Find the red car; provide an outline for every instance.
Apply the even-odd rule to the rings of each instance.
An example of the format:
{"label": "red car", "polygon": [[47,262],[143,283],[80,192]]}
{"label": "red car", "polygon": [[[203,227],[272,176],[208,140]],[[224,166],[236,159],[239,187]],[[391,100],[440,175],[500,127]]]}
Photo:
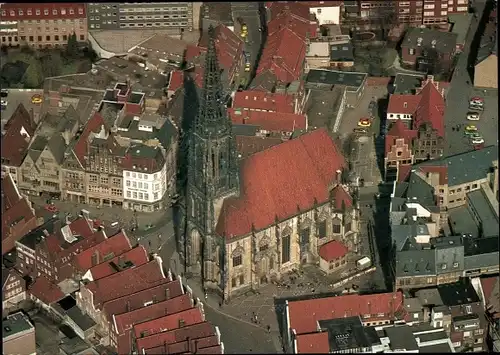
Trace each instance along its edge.
{"label": "red car", "polygon": [[47,204],[49,205],[45,205],[44,209],[52,213],[57,213],[58,211],[57,207],[56,206],[52,204]]}

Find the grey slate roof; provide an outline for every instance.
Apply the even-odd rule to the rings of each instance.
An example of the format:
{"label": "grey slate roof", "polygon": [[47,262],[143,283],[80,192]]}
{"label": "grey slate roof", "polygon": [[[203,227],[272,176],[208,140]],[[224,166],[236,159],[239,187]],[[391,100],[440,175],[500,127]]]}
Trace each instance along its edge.
{"label": "grey slate roof", "polygon": [[48,234],[53,234],[55,230],[56,226],[57,218],[52,218],[40,226],[30,232],[21,238],[18,242],[31,249],[35,250],[36,245],[41,241],[44,234],[43,230],[47,230]]}
{"label": "grey slate roof", "polygon": [[45,148],[47,144],[47,139],[40,135],[34,138],[34,140],[30,146],[28,152],[28,154],[34,163],[36,162]]}
{"label": "grey slate roof", "polygon": [[432,207],[436,206],[436,203],[434,195],[434,188],[431,186],[419,176],[415,173],[411,173],[408,184],[407,194],[408,202],[416,202],[420,203],[423,207]]}
{"label": "grey slate roof", "polygon": [[164,149],[168,150],[172,143],[176,138],[178,134],[176,127],[173,124],[170,119],[166,119],[164,123],[161,128],[157,131],[157,138],[160,142]]}
{"label": "grey slate roof", "polygon": [[431,249],[426,249],[424,250],[410,250],[398,252],[396,255],[396,275],[399,277],[405,277],[435,275],[436,271],[435,267],[436,255],[435,250]]}
{"label": "grey slate roof", "polygon": [[410,28],[407,32],[401,46],[403,48],[417,48],[419,39],[421,39],[421,47],[425,48],[429,48],[434,47],[440,53],[450,53],[454,52],[456,47],[457,41],[457,34],[448,32],[443,32],[436,30],[425,28]]}
{"label": "grey slate roof", "polygon": [[454,271],[455,272],[462,271],[464,268],[464,249],[463,245],[452,244],[447,246],[441,247],[436,247],[436,269],[437,275],[444,274]]}
{"label": "grey slate roof", "polygon": [[348,43],[335,44],[331,45],[330,48],[330,60],[333,61],[354,61],[354,50],[353,46],[351,42],[346,42]]}
{"label": "grey slate roof", "polygon": [[424,75],[418,75],[406,74],[398,73],[395,77],[393,85],[393,94],[414,94],[416,88],[420,87],[421,83],[424,78]]}
{"label": "grey slate roof", "polygon": [[471,283],[469,279],[461,279],[463,280],[453,283],[438,285],[437,287],[440,297],[442,301],[442,304],[450,307],[458,305],[466,304],[475,303],[480,301],[480,299]]}
{"label": "grey slate roof", "polygon": [[66,311],[66,315],[72,320],[84,331],[86,331],[91,328],[95,326],[96,324],[89,316],[83,313],[79,307],[75,306]]}
{"label": "grey slate roof", "polygon": [[234,135],[241,136],[255,136],[261,127],[256,125],[236,124],[232,124],[232,132]]}
{"label": "grey slate roof", "polygon": [[367,73],[351,72],[336,71],[332,70],[320,69],[314,69],[310,70],[306,78],[307,85],[309,83],[309,88],[313,88],[316,85],[344,85],[348,87],[347,91],[358,91],[365,82],[368,75]]}
{"label": "grey slate roof", "polygon": [[472,214],[479,218],[481,224],[483,229],[483,236],[487,236],[498,235],[499,225],[499,220],[498,216],[485,195],[484,191],[481,189],[474,191],[467,194],[468,206],[471,210]]}
{"label": "grey slate roof", "polygon": [[498,236],[490,236],[492,237],[476,238],[464,238],[464,247],[465,259],[464,257],[465,270],[472,270],[482,268],[494,267],[499,265],[500,256],[499,253],[500,248]]}
{"label": "grey slate roof", "polygon": [[390,348],[394,351],[400,350],[413,351],[418,350],[418,346],[415,337],[412,332],[410,327],[406,326],[395,326],[391,327],[388,327],[384,329],[390,341]]}
{"label": "grey slate roof", "polygon": [[443,302],[440,295],[439,291],[435,288],[430,288],[426,289],[421,289],[415,292],[415,297],[416,297],[420,300],[421,304],[425,306],[428,305],[443,305]]}
{"label": "grey slate roof", "polygon": [[268,70],[265,71],[257,75],[252,81],[250,85],[250,89],[255,90],[255,89],[259,89],[264,90],[270,92],[274,92],[276,86],[277,78],[275,74]]}
{"label": "grey slate roof", "polygon": [[485,178],[494,160],[498,160],[498,146],[492,145],[479,150],[476,150],[463,153],[434,160],[430,160],[416,165],[417,166],[440,166],[444,164],[448,167],[448,183],[449,187],[464,184],[468,182],[480,180]]}
{"label": "grey slate roof", "polygon": [[64,153],[66,149],[66,145],[65,140],[62,136],[61,134],[54,134],[50,139],[47,144],[57,163],[60,164],[63,162],[64,158]]}

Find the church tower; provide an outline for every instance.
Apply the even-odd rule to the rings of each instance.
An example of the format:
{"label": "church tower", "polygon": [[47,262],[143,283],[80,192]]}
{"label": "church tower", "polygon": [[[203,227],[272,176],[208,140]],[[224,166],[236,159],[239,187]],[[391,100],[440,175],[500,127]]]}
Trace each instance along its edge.
{"label": "church tower", "polygon": [[239,165],[234,138],[232,134],[232,125],[227,113],[221,80],[221,73],[218,62],[215,44],[215,31],[212,25],[209,29],[209,41],[205,61],[203,86],[200,99],[198,112],[189,139],[188,168],[188,178],[187,182],[184,241],[184,260],[187,271],[195,275],[200,275],[204,286],[214,288],[222,284],[225,259],[224,255],[225,245],[224,236],[216,236],[215,228],[220,210],[224,199],[239,194]]}

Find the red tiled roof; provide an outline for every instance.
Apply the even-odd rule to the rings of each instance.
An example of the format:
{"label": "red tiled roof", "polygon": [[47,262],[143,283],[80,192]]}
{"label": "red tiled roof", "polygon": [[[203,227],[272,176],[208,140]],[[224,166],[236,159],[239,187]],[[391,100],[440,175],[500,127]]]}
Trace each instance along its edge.
{"label": "red tiled roof", "polygon": [[[205,320],[201,310],[197,307],[193,307],[193,308],[173,314],[165,316],[159,318],[134,325],[133,329],[135,337],[139,338],[146,335],[152,335],[174,329],[196,324],[201,323]],[[184,325],[180,324],[183,320]]]}
{"label": "red tiled roof", "polygon": [[[151,354],[188,354],[192,353],[197,354],[202,351],[208,348],[212,348],[220,346],[220,338],[216,335],[212,335],[207,337],[193,339],[193,338],[183,341],[172,344],[166,344],[153,348],[146,349],[145,352],[146,355]],[[219,352],[209,352],[209,354],[215,354]]]}
{"label": "red tiled roof", "polygon": [[275,74],[278,80],[284,83],[289,83],[300,79],[303,71],[303,66],[306,53],[306,44],[305,39],[288,28],[283,28],[268,37],[259,64],[256,74],[258,74],[263,71],[268,70]]}
{"label": "red tiled roof", "polygon": [[183,295],[160,302],[144,307],[137,309],[133,311],[116,315],[113,315],[116,333],[118,334],[122,334],[127,330],[131,329],[134,324],[144,322],[164,316],[187,310],[193,307],[193,302],[191,294],[183,294]]}
{"label": "red tiled roof", "polygon": [[412,169],[412,165],[408,164],[404,165],[399,165],[399,168],[397,180],[399,182],[406,182],[410,175]]}
{"label": "red tiled roof", "polygon": [[288,328],[295,329],[296,334],[303,334],[317,331],[317,321],[354,316],[373,315],[375,318],[379,313],[389,314],[394,313],[404,307],[403,302],[403,296],[401,292],[389,293],[363,295],[355,294],[345,295],[297,301],[290,301],[288,305],[289,309],[289,321]]}
{"label": "red tiled roof", "polygon": [[150,349],[159,347],[165,344],[173,344],[192,339],[208,337],[216,334],[214,326],[210,323],[205,321],[192,325],[186,325],[185,327],[172,329],[167,331],[136,339],[136,347],[140,352],[143,349]]}
{"label": "red tiled roof", "polygon": [[175,70],[170,73],[170,77],[168,85],[168,90],[171,91],[175,91],[181,87],[182,85],[183,87],[184,79],[184,72],[180,70]]}
{"label": "red tiled roof", "polygon": [[262,110],[274,112],[291,113],[295,113],[295,98],[291,95],[276,93],[270,93],[258,91],[243,91],[239,92],[236,92],[233,101],[232,108],[237,109]]}
{"label": "red tiled roof", "polygon": [[86,125],[82,133],[79,137],[73,149],[74,153],[76,157],[79,161],[81,165],[85,167],[85,160],[84,158],[87,153],[88,146],[89,142],[88,141],[89,137],[92,132],[96,133],[100,132],[101,129],[104,125],[104,120],[99,112],[95,112],[93,116],[89,120]]}
{"label": "red tiled roof", "polygon": [[338,184],[333,188],[332,192],[332,196],[334,200],[334,205],[335,209],[340,210],[344,207],[348,208],[352,207],[353,203],[352,198],[351,196],[343,186],[339,184]]}
{"label": "red tiled roof", "polygon": [[22,163],[26,154],[29,144],[35,132],[36,125],[31,115],[22,104],[19,104],[15,111],[4,126],[5,134],[2,135],[1,144],[1,155],[3,164],[11,166],[20,166]]}
{"label": "red tiled roof", "polygon": [[196,354],[201,354],[199,355],[208,354],[213,355],[218,354],[224,354],[223,348],[222,345],[217,345],[217,346],[202,348],[204,349],[200,349],[195,352],[190,352],[186,353],[187,355]]}
{"label": "red tiled roof", "polygon": [[260,126],[260,129],[271,132],[292,132],[297,129],[307,129],[307,120],[306,116],[301,114],[274,112],[243,110],[236,110],[232,108],[228,108],[228,113],[233,123],[243,125],[243,124]]}
{"label": "red tiled roof", "polygon": [[338,1],[331,0],[327,1],[302,1],[299,3],[309,7],[310,8],[314,8],[319,7],[317,8],[328,7],[337,7],[342,6],[343,2],[344,1]]}
{"label": "red tiled roof", "polygon": [[[234,72],[240,61],[244,48],[244,43],[241,38],[232,31],[226,26],[220,23],[215,29],[215,43],[219,65],[224,69],[232,73]],[[206,51],[208,43],[208,33],[205,31],[200,39],[199,46],[203,51]]]}
{"label": "red tiled roof", "polygon": [[408,129],[404,124],[401,119],[397,119],[388,132],[385,138],[385,152],[386,154],[390,152],[392,148],[396,143],[396,139],[404,139],[405,143],[411,148],[411,143],[413,139],[417,137],[417,131]]}
{"label": "red tiled roof", "polygon": [[[6,10],[6,16],[2,16],[5,21],[10,20],[10,21],[15,20],[19,21],[26,20],[49,20],[72,19],[86,18],[85,3],[24,3],[26,4],[18,3],[6,3],[2,5],[2,10]],[[65,15],[61,14],[61,10],[65,9]],[[56,9],[56,13],[52,12]],[[14,14],[10,13],[14,10]],[[45,13],[46,9],[49,12]]]}
{"label": "red tiled roof", "polygon": [[15,247],[15,242],[28,233],[31,229],[36,227],[37,223],[35,214],[30,203],[26,198],[22,198],[13,206],[7,210],[2,211],[2,255],[8,252]]}
{"label": "red tiled roof", "polygon": [[387,113],[400,114],[413,114],[415,111],[421,99],[418,95],[395,94],[390,96],[387,111]]}
{"label": "red tiled roof", "polygon": [[21,200],[21,196],[11,174],[7,173],[1,180],[2,196],[2,212],[11,208]]}
{"label": "red tiled roof", "polygon": [[253,228],[260,230],[272,225],[277,220],[284,220],[296,214],[298,209],[306,211],[312,208],[316,202],[320,204],[327,202],[330,196],[328,188],[336,179],[337,171],[346,168],[346,163],[342,154],[328,134],[327,130],[323,128],[290,140],[249,157],[242,162],[240,171],[242,178],[241,182],[242,192],[240,198],[225,199],[217,225],[217,233],[228,238],[244,235],[251,232]]}
{"label": "red tiled roof", "polygon": [[135,268],[127,269],[104,278],[86,284],[85,287],[93,293],[94,306],[99,309],[104,302],[140,291],[162,283],[165,279],[160,265],[157,260],[153,261]]}
{"label": "red tiled roof", "polygon": [[430,123],[437,132],[440,137],[444,137],[444,114],[445,104],[441,89],[438,89],[439,83],[428,80],[424,80],[420,89],[417,89],[417,95],[391,95],[389,101],[387,112],[395,114],[413,114],[413,129],[418,129],[423,123]]}
{"label": "red tiled roof", "polygon": [[147,252],[145,248],[141,245],[138,246],[119,255],[110,260],[99,264],[89,269],[92,276],[93,281],[101,279],[120,271],[117,271],[115,266],[112,266],[112,262],[113,264],[118,265],[122,262],[130,262],[134,265],[129,267],[137,267],[145,264],[149,261]]}
{"label": "red tiled roof", "polygon": [[112,300],[104,303],[102,309],[108,320],[111,320],[113,315],[129,312],[143,307],[144,303],[152,301],[159,302],[166,300],[167,296],[171,298],[178,297],[184,293],[182,284],[180,280],[169,281],[168,279],[164,279],[163,282],[156,286],[141,290]]}
{"label": "red tiled roof", "polygon": [[274,19],[267,24],[268,36],[272,36],[283,28],[287,28],[299,36],[304,39],[317,37],[317,32],[318,24],[314,22],[314,24],[307,20],[305,21],[294,16],[290,14],[286,14],[288,15],[281,16]]}
{"label": "red tiled roof", "polygon": [[242,157],[242,158],[246,158],[251,155],[262,151],[270,148],[283,142],[281,138],[262,137],[254,136],[236,136],[236,148],[238,152]]}
{"label": "red tiled roof", "polygon": [[329,262],[336,260],[343,257],[347,255],[348,251],[347,247],[342,243],[335,240],[324,244],[320,247],[319,254],[322,259]]}
{"label": "red tiled roof", "polygon": [[83,217],[80,217],[73,221],[69,224],[71,232],[75,235],[79,235],[85,238],[87,238],[94,234],[95,232],[93,228],[92,223],[87,218]]}
{"label": "red tiled roof", "polygon": [[297,2],[272,2],[269,8],[270,10],[270,15],[271,21],[277,18],[284,16],[292,16],[295,18],[300,19],[304,21],[309,21],[310,15],[309,7]]}
{"label": "red tiled roof", "polygon": [[190,45],[188,45],[185,52],[185,58],[186,62],[189,62],[197,57],[198,57],[203,53],[203,49],[198,46]]}
{"label": "red tiled roof", "polygon": [[329,342],[328,332],[316,332],[318,333],[305,334],[301,334],[296,336],[296,343],[297,348],[296,350],[298,354],[302,353],[324,354],[330,353],[330,349]]}
{"label": "red tiled roof", "polygon": [[58,286],[49,281],[48,279],[43,276],[38,276],[34,283],[29,290],[30,294],[37,298],[42,302],[48,305],[58,301],[65,297],[65,295]]}
{"label": "red tiled roof", "polygon": [[94,246],[76,255],[74,266],[83,272],[88,270],[93,267],[93,255],[97,254],[97,264],[102,263],[106,257],[119,255],[131,249],[130,241],[123,230],[113,236]]}
{"label": "red tiled roof", "polygon": [[484,296],[484,303],[485,307],[489,314],[491,314],[495,319],[500,318],[500,295],[499,291],[500,287],[500,276],[493,276],[495,277],[482,278],[480,281]]}
{"label": "red tiled roof", "polygon": [[441,166],[433,165],[425,165],[425,162],[423,165],[419,165],[418,168],[421,172],[425,174],[428,173],[435,173],[439,174],[439,184],[442,185],[447,185],[448,183],[448,175],[447,166],[445,165]]}

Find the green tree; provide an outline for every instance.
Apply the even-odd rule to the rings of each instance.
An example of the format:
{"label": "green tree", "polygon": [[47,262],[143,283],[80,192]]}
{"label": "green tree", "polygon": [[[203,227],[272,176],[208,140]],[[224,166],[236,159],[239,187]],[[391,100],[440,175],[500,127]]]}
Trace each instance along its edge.
{"label": "green tree", "polygon": [[78,46],[77,37],[75,33],[74,32],[68,37],[68,41],[67,45],[66,52],[69,57],[75,57],[78,53]]}
{"label": "green tree", "polygon": [[22,81],[26,88],[39,88],[44,78],[41,63],[37,59],[33,58],[28,62],[29,65],[23,77]]}
{"label": "green tree", "polygon": [[55,52],[49,54],[42,57],[41,60],[41,66],[45,77],[51,77],[61,75],[62,71],[63,63],[62,59],[59,53]]}

